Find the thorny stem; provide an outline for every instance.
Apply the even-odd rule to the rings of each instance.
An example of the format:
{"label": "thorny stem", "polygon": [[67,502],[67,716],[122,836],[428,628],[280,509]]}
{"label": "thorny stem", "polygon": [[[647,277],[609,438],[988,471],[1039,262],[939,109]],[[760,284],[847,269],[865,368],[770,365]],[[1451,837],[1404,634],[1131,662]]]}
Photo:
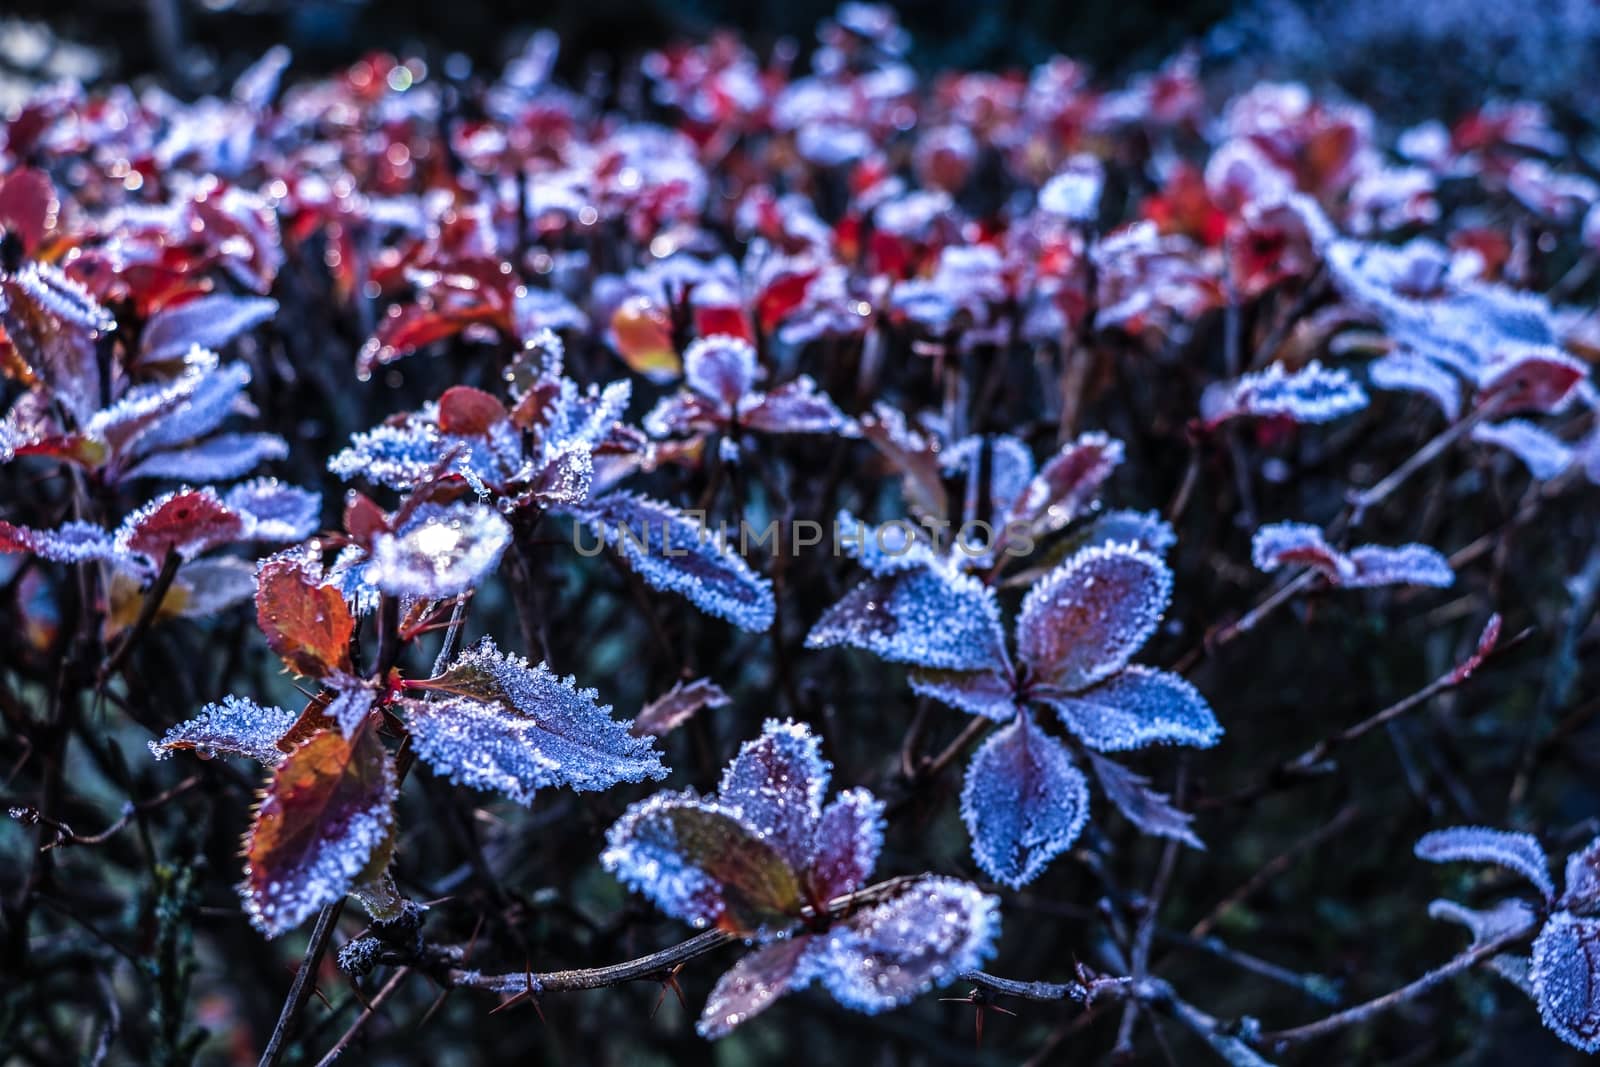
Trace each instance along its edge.
{"label": "thorny stem", "polygon": [[369,1022],[383,1004],[399,987],[410,972],[408,965],[397,968],[389,979],[365,1006],[363,1011],[338,1040],[317,1063],[317,1067],[328,1067],[341,1055],[363,1027]]}
{"label": "thorny stem", "polygon": [[[738,939],[736,935],[719,930],[708,930],[674,946],[629,961],[602,967],[539,973],[519,972],[485,975],[473,970],[451,969],[446,977],[450,986],[477,988],[505,994],[520,994],[528,992],[592,990],[631,982],[658,978],[671,972],[675,968],[709,953]],[[831,917],[839,917],[861,905],[888,898],[919,881],[914,876],[891,879],[830,901],[826,910]],[[811,915],[809,908],[802,914]]]}
{"label": "thorny stem", "polygon": [[297,971],[273,1031],[259,1063],[259,1067],[272,1067],[279,1062],[293,1033],[299,1015],[308,1001],[315,983],[315,975],[347,898],[342,897],[320,910],[300,967]]}
{"label": "thorny stem", "polygon": [[1453,977],[1468,970],[1529,938],[1537,927],[1531,924],[1526,928],[1502,935],[1465,951],[1446,963],[1401,988],[1315,1022],[1286,1030],[1262,1033],[1255,1043],[1268,1050],[1279,1051],[1293,1045],[1325,1036],[1347,1027],[1364,1023],[1376,1015],[1415,999]]}

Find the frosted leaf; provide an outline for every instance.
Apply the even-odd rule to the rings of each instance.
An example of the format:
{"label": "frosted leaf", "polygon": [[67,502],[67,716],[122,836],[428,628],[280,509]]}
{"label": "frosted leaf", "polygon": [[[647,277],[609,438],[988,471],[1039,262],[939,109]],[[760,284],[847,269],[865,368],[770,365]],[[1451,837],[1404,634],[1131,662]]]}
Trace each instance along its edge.
{"label": "frosted leaf", "polygon": [[1290,522],[1262,525],[1252,537],[1252,561],[1257,568],[1265,573],[1272,573],[1286,566],[1306,566],[1315,568],[1331,582],[1340,583],[1353,571],[1353,563],[1327,543],[1320,528],[1310,524]]}
{"label": "frosted leaf", "polygon": [[1124,544],[1082,549],[1033,585],[1025,598],[1016,625],[1018,653],[1037,681],[1068,691],[1079,690],[1120,670],[1153,633],[1170,600],[1172,574],[1159,557]]}
{"label": "frosted leaf", "polygon": [[365,720],[376,702],[376,693],[364,687],[354,686],[340,690],[323,712],[335,723],[344,736],[349,737]]}
{"label": "frosted leaf", "polygon": [[572,510],[651,587],[683,596],[700,609],[751,632],[763,632],[771,626],[776,608],[770,582],[759,575],[716,533],[669,505],[630,493],[614,492]]}
{"label": "frosted leaf", "polygon": [[708,998],[696,1028],[700,1036],[708,1040],[716,1040],[763,1011],[784,994],[802,988],[809,983],[811,975],[805,964],[814,939],[805,934],[766,943],[742,957],[718,979]]}
{"label": "frosted leaf", "polygon": [[828,900],[854,892],[865,885],[875,866],[882,846],[884,826],[884,804],[865,789],[857,788],[842,792],[823,811],[815,829],[808,875],[813,899]]}
{"label": "frosted leaf", "polygon": [[525,478],[518,477],[527,484],[526,497],[546,507],[571,507],[580,505],[589,498],[594,484],[594,460],[589,446],[577,445],[559,450]]}
{"label": "frosted leaf", "polygon": [[[193,350],[179,375],[170,381],[130,386],[113,404],[93,413],[83,428],[92,439],[103,441],[115,451],[121,451],[153,424],[192,396],[199,387],[218,373],[218,356],[203,350]],[[228,372],[236,376],[242,374],[247,382],[249,373],[242,368]]]}
{"label": "frosted leaf", "polygon": [[641,425],[650,436],[657,438],[711,431],[723,425],[725,420],[717,414],[713,404],[700,396],[684,391],[680,391],[664,397],[641,419]]}
{"label": "frosted leaf", "polygon": [[810,434],[840,433],[846,436],[855,436],[856,430],[850,419],[840,411],[826,394],[819,391],[814,380],[808,375],[802,375],[768,392],[747,397],[739,403],[739,423],[753,431],[769,433]]}
{"label": "frosted leaf", "polygon": [[844,1006],[867,1013],[877,1013],[896,1007],[931,989],[945,985],[961,973],[980,967],[994,952],[1000,926],[998,899],[961,880],[936,877],[919,880],[893,899],[861,910],[820,936],[821,943],[815,951],[815,979]]}
{"label": "frosted leaf", "polygon": [[168,758],[177,749],[193,749],[204,759],[216,754],[248,756],[268,766],[275,766],[286,754],[277,744],[294,724],[299,715],[277,707],[263,707],[248,699],[229,695],[220,703],[209,703],[193,718],[173,726],[158,740],[147,744],[157,760]]}
{"label": "frosted leaf", "polygon": [[1532,907],[1524,901],[1516,898],[1507,898],[1484,910],[1468,908],[1448,900],[1439,899],[1431,902],[1428,909],[1429,918],[1453,923],[1466,927],[1472,934],[1472,948],[1503,937],[1514,935],[1531,929],[1538,918]]}
{"label": "frosted leaf", "polygon": [[1260,372],[1243,376],[1234,383],[1225,398],[1203,413],[1208,425],[1216,425],[1229,419],[1241,417],[1286,417],[1298,422],[1321,423],[1333,421],[1364,409],[1369,404],[1364,390],[1346,371],[1325,367],[1314,360],[1297,371],[1287,371],[1282,364],[1274,364]]}
{"label": "frosted leaf", "polygon": [[140,336],[140,362],[163,362],[180,358],[194,346],[209,349],[220,349],[239,335],[272,318],[279,309],[276,301],[265,298],[211,294],[162,310],[151,316]]}
{"label": "frosted leaf", "polygon": [[1086,530],[1082,548],[1104,547],[1114,543],[1131,544],[1140,549],[1158,555],[1165,555],[1177,543],[1177,536],[1171,525],[1154,510],[1142,512],[1128,509],[1119,509],[1106,512],[1096,517]]}
{"label": "frosted leaf", "polygon": [[386,425],[353,435],[349,446],[332,457],[328,464],[329,472],[346,481],[362,478],[374,484],[404,491],[426,482],[446,453],[448,446],[441,431],[434,425],[415,420],[408,420],[400,425]]}
{"label": "frosted leaf", "polygon": [[380,874],[393,848],[395,821],[393,807],[399,787],[393,761],[373,731],[367,730],[349,742],[336,731],[322,731],[279,761],[247,835],[245,879],[240,889],[251,923],[269,937],[279,936],[343,896],[354,886]]}
{"label": "frosted leaf", "polygon": [[1590,913],[1600,906],[1600,838],[1596,838],[1585,848],[1570,854],[1565,864],[1564,891],[1560,904],[1564,909],[1580,913]]}
{"label": "frosted leaf", "polygon": [[1354,572],[1343,579],[1342,584],[1350,588],[1366,588],[1393,585],[1409,585],[1447,588],[1454,584],[1455,576],[1445,556],[1429,546],[1414,543],[1395,547],[1367,545],[1354,548],[1347,555]]}
{"label": "frosted leaf", "polygon": [[712,925],[746,936],[764,936],[787,929],[800,914],[803,903],[797,874],[774,848],[729,811],[690,792],[660,793],[630,806],[607,833],[607,847],[600,857],[601,865],[627,887],[650,898],[664,912],[702,928]]}
{"label": "frosted leaf", "polygon": [[667,692],[645,706],[634,720],[632,731],[636,736],[650,735],[661,737],[686,722],[702,708],[718,708],[726,706],[731,702],[727,694],[713,682],[705,677],[688,682],[678,682]]}
{"label": "frosted leaf", "polygon": [[969,713],[983,716],[1002,722],[1009,721],[1017,710],[1015,681],[1008,673],[992,670],[963,671],[917,668],[909,672],[908,679],[913,691]]}
{"label": "frosted leaf", "polygon": [[[139,456],[174,447],[207,435],[238,409],[243,400],[243,391],[252,378],[249,367],[240,362],[218,368],[213,373],[203,373],[176,405],[165,411],[129,444],[131,454]],[[209,353],[194,353],[191,358],[202,368],[212,359]]]}
{"label": "frosted leaf", "polygon": [[1414,353],[1401,351],[1388,354],[1373,360],[1368,366],[1368,373],[1373,385],[1380,389],[1419,393],[1433,400],[1447,419],[1453,421],[1459,416],[1461,407],[1461,382],[1457,376],[1434,361]]}
{"label": "frosted leaf", "polygon": [[1307,566],[1315,569],[1333,585],[1351,588],[1371,588],[1392,585],[1412,585],[1448,587],[1454,583],[1454,573],[1443,555],[1431,547],[1415,543],[1392,547],[1371,545],[1358,546],[1343,554],[1327,543],[1320,529],[1309,524],[1286,522],[1266,525],[1257,530],[1252,543],[1252,556],[1255,567],[1269,574],[1287,566]]}
{"label": "frosted leaf", "polygon": [[874,406],[871,414],[862,417],[859,424],[860,433],[888,459],[902,477],[902,494],[913,512],[944,518],[947,512],[946,492],[942,482],[940,458],[934,443],[921,433],[909,427],[903,412],[880,402]]}
{"label": "frosted leaf", "polygon": [[1548,860],[1542,847],[1533,835],[1479,827],[1463,826],[1429,832],[1419,839],[1414,851],[1418,858],[1434,863],[1467,862],[1495,864],[1520,874],[1540,890],[1546,899],[1554,898],[1555,890],[1548,869]]}
{"label": "frosted leaf", "polygon": [[1575,917],[1567,912],[1556,912],[1549,919],[1534,942],[1530,972],[1536,1002],[1545,1025],[1564,1041],[1587,1053],[1600,1052],[1600,921]]}
{"label": "frosted leaf", "polygon": [[1481,408],[1493,405],[1496,415],[1523,412],[1553,413],[1563,407],[1579,383],[1588,378],[1585,365],[1554,346],[1542,345],[1519,345],[1500,351],[1494,360],[1483,367],[1478,376],[1478,392],[1474,404]]}
{"label": "frosted leaf", "polygon": [[998,882],[1017,888],[1033,880],[1053,858],[1071,846],[1089,820],[1089,793],[1086,779],[1062,743],[1044,733],[1025,711],[1008,725],[995,732],[974,755],[968,767],[961,797],[961,815],[971,837],[973,855],[980,868]]}
{"label": "frosted leaf", "polygon": [[115,559],[120,551],[105,530],[91,523],[79,521],[69,522],[54,530],[38,530],[0,521],[0,553],[31,553],[53,562],[73,563]]}
{"label": "frosted leaf", "polygon": [[1102,433],[1086,433],[1064,446],[1041,467],[1012,505],[1011,519],[1031,524],[1036,531],[1053,532],[1064,527],[1091,505],[1105,482],[1124,458],[1123,443]]}
{"label": "frosted leaf", "polygon": [[862,582],[824,613],[807,637],[806,646],[813,649],[844,645],[869,651],[888,661],[949,670],[990,670],[1009,673],[995,592],[977,579],[939,565],[922,565]]}
{"label": "frosted leaf", "polygon": [[262,433],[230,433],[211,437],[195,445],[173,451],[159,452],[142,460],[127,471],[123,478],[163,478],[212,482],[231,480],[248,473],[265,461],[284,459],[288,454],[287,442],[276,434]]}
{"label": "frosted leaf", "polygon": [[727,335],[716,335],[697,339],[687,347],[683,356],[684,383],[698,394],[717,403],[725,415],[730,415],[743,397],[752,390],[759,374],[755,348],[743,338]]}
{"label": "frosted leaf", "polygon": [[604,790],[616,784],[666,776],[652,738],[631,736],[627,723],[612,718],[610,706],[597,703],[595,690],[576,688],[574,679],[558,677],[543,664],[531,667],[524,658],[503,654],[487,639],[458,658],[438,679],[408,683],[408,688],[436,691],[433,700],[405,700],[415,752],[439,775],[462,785],[502,792],[520,804],[530,804],[537,789],[563,785],[578,791]]}
{"label": "frosted leaf", "polygon": [[1106,796],[1131,823],[1143,833],[1178,840],[1196,849],[1204,849],[1204,845],[1190,827],[1194,816],[1175,807],[1168,796],[1150,788],[1149,780],[1116,762],[1092,751],[1088,753],[1091,766]]}
{"label": "frosted leaf", "polygon": [[1097,215],[1104,182],[1104,168],[1097,158],[1088,154],[1079,154],[1070,158],[1062,170],[1048,180],[1040,189],[1038,196],[1039,207],[1043,211],[1079,224],[1093,222]]}
{"label": "frosted leaf", "polygon": [[387,594],[437,599],[454,596],[474,588],[493,572],[513,536],[509,523],[493,508],[477,504],[459,503],[445,505],[430,503],[421,505],[395,533],[380,533],[372,542],[371,560],[364,571],[364,580]]}
{"label": "frosted leaf", "polygon": [[[1024,442],[1012,435],[1001,434],[968,437],[952,445],[941,454],[943,470],[949,475],[965,474],[962,521],[974,521],[981,518],[993,525],[1002,524],[1014,504],[1027,488],[1034,474],[1033,455]],[[986,463],[988,467],[988,500],[986,506],[979,507]]]}
{"label": "frosted leaf", "polygon": [[777,850],[797,872],[805,869],[810,859],[813,831],[819,819],[832,768],[820,753],[820,741],[805,724],[767,720],[759,738],[744,743],[724,772],[719,785],[719,801]]}
{"label": "frosted leaf", "polygon": [[293,542],[308,538],[320,524],[321,498],[319,494],[286,484],[272,478],[260,478],[235,486],[222,498],[228,508],[238,513],[246,522],[246,538],[274,542]]}
{"label": "frosted leaf", "polygon": [[192,557],[217,546],[234,542],[248,536],[246,522],[240,514],[227,507],[210,487],[198,489],[183,488],[154,499],[125,518],[116,535],[117,551],[138,554],[158,564],[170,550],[184,557]]}
{"label": "frosted leaf", "polygon": [[187,618],[203,618],[216,614],[248,599],[254,594],[256,587],[253,564],[246,560],[225,557],[183,563],[174,582],[174,588],[181,591],[181,603],[176,613]]}
{"label": "frosted leaf", "polygon": [[1223,731],[1203,696],[1187,680],[1168,671],[1132,665],[1105,681],[1072,696],[1049,692],[1037,692],[1037,697],[1055,710],[1065,726],[1090,747],[1102,751],[1127,751],[1155,744],[1173,744],[1205,748],[1216,744]]}
{"label": "frosted leaf", "polygon": [[1525,420],[1509,419],[1498,423],[1481,423],[1473,428],[1471,435],[1473,441],[1502,448],[1517,457],[1536,480],[1549,480],[1569,467],[1574,459],[1575,451],[1553,434]]}

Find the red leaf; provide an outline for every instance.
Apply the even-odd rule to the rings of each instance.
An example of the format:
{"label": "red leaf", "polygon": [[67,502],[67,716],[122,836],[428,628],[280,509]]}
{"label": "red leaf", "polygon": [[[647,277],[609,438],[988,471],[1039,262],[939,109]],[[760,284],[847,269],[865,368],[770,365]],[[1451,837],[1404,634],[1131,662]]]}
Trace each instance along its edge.
{"label": "red leaf", "polygon": [[458,385],[447,389],[440,399],[438,421],[440,429],[446,433],[467,436],[486,434],[490,427],[508,418],[508,412],[502,403],[493,395],[470,386]]}
{"label": "red leaf", "polygon": [[671,319],[667,311],[643,297],[632,297],[618,307],[611,319],[612,343],[626,364],[633,370],[654,380],[671,379],[679,373],[681,364],[673,343]]}
{"label": "red leaf", "polygon": [[337,730],[325,730],[285,757],[275,770],[246,839],[246,877],[241,889],[252,922],[268,936],[275,936],[295,926],[354,887],[381,873],[393,850],[396,774],[391,758],[372,730],[361,730],[348,742]]}
{"label": "red leaf", "polygon": [[10,173],[0,184],[0,228],[17,235],[21,240],[24,250],[31,253],[38,248],[47,232],[54,227],[59,203],[49,177],[41,171],[30,168],[21,168]]}
{"label": "red leaf", "polygon": [[227,507],[210,488],[181,490],[158,499],[128,518],[119,537],[124,548],[159,562],[172,550],[185,557],[192,557],[211,548],[237,540],[244,534],[244,521],[240,515]]}
{"label": "red leaf", "polygon": [[289,559],[276,559],[264,563],[258,571],[256,600],[258,623],[270,646],[296,674],[313,677],[326,677],[331,671],[349,669],[349,641],[356,625],[342,596],[336,589],[314,583],[299,564]]}

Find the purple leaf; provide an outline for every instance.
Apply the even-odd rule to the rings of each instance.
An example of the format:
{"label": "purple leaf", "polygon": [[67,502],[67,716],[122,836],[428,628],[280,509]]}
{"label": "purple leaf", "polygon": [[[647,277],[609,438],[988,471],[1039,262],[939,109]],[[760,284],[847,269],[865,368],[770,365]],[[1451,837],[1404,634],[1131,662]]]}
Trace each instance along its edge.
{"label": "purple leaf", "polygon": [[1159,556],[1165,555],[1177,542],[1177,536],[1171,525],[1154,510],[1143,512],[1125,509],[1108,511],[1096,517],[1088,527],[1081,548],[1105,547],[1113,543],[1129,544]]}
{"label": "purple leaf", "polygon": [[1447,588],[1454,584],[1455,577],[1446,557],[1431,547],[1414,543],[1395,547],[1368,545],[1353,548],[1347,557],[1354,571],[1338,583],[1350,588],[1368,588],[1395,585],[1411,585]]}
{"label": "purple leaf", "polygon": [[223,496],[224,503],[245,520],[247,539],[277,542],[291,542],[305,539],[315,532],[320,522],[321,498],[319,494],[282,483],[272,478],[260,478],[233,487]]}
{"label": "purple leaf", "polygon": [[1194,816],[1171,805],[1169,797],[1150,788],[1148,779],[1112,760],[1090,751],[1089,760],[1104,793],[1127,819],[1143,833],[1178,840],[1194,848],[1203,850],[1205,846],[1190,827]]}
{"label": "purple leaf", "polygon": [[159,740],[147,743],[156,759],[165,759],[178,749],[192,749],[203,759],[219,754],[248,756],[268,766],[276,766],[286,754],[277,744],[297,721],[298,714],[276,707],[264,707],[247,699],[229,695],[220,703],[207,704],[196,717],[173,726]]}
{"label": "purple leaf", "polygon": [[1306,566],[1314,568],[1332,583],[1338,584],[1354,569],[1349,560],[1327,543],[1320,528],[1306,523],[1283,522],[1264,525],[1257,530],[1252,539],[1252,559],[1256,568],[1266,573],[1272,573],[1286,566]]}
{"label": "purple leaf", "polygon": [[913,691],[969,713],[984,716],[1000,722],[1008,721],[1017,712],[1016,686],[1009,674],[994,670],[963,671],[916,668],[909,673],[909,683]]}
{"label": "purple leaf", "polygon": [[97,560],[111,560],[118,556],[120,551],[109,534],[101,528],[91,523],[79,521],[68,522],[55,530],[38,530],[0,521],[0,553],[30,553],[54,562],[75,563]]}
{"label": "purple leaf", "polygon": [[1564,1041],[1589,1054],[1600,1052],[1600,920],[1579,918],[1565,912],[1557,912],[1549,918],[1533,945],[1531,976],[1535,998],[1545,1025]]}
{"label": "purple leaf", "polygon": [[652,588],[679,594],[702,610],[752,632],[763,632],[772,626],[775,608],[770,581],[756,574],[717,534],[668,504],[617,491],[571,510]]}
{"label": "purple leaf", "polygon": [[220,349],[241,334],[272,318],[279,308],[275,300],[214,294],[200,297],[173,308],[166,308],[151,316],[140,338],[140,361],[146,363],[167,361],[181,358],[194,346],[215,350]]}
{"label": "purple leaf", "polygon": [[612,718],[610,706],[597,703],[595,690],[577,688],[571,678],[562,679],[542,664],[530,666],[524,658],[501,653],[488,638],[459,657],[441,677],[407,684],[407,688],[435,692],[435,699],[404,699],[414,751],[441,776],[472,788],[497,790],[526,806],[540,787],[566,786],[580,792],[666,776],[650,738],[631,737],[626,724]]}
{"label": "purple leaf", "polygon": [[163,478],[212,482],[225,481],[247,474],[263,462],[285,458],[288,454],[288,444],[276,434],[262,433],[229,433],[211,437],[195,445],[173,451],[158,452],[137,463],[123,475],[124,479],[147,478]]}
{"label": "purple leaf", "polygon": [[686,722],[702,708],[720,708],[730,704],[730,697],[710,679],[701,678],[688,682],[678,682],[667,692],[644,707],[634,721],[632,732],[637,736],[649,735],[661,737]]}
{"label": "purple leaf", "polygon": [[869,651],[888,661],[946,670],[1010,672],[994,591],[975,578],[939,564],[920,564],[861,583],[825,612],[807,636],[807,647],[814,649],[844,645]]}
{"label": "purple leaf", "polygon": [[1415,845],[1415,853],[1418,858],[1434,863],[1467,862],[1495,864],[1520,874],[1535,886],[1547,900],[1554,897],[1555,891],[1548,869],[1548,860],[1542,847],[1533,835],[1479,827],[1463,826],[1428,832]]}
{"label": "purple leaf", "polygon": [[1077,691],[1118,671],[1152,634],[1168,604],[1172,583],[1171,573],[1159,557],[1125,544],[1083,549],[1036,583],[1024,600],[1016,625],[1019,655],[1034,680],[1067,691]]}
{"label": "purple leaf", "polygon": [[1087,745],[1100,751],[1126,751],[1154,744],[1175,744],[1204,748],[1215,744],[1223,732],[1207,702],[1189,682],[1173,673],[1143,666],[1129,666],[1108,680],[1072,696],[1044,690],[1036,695],[1055,710],[1065,726]]}
{"label": "purple leaf", "polygon": [[961,814],[971,836],[973,856],[981,869],[998,881],[1016,888],[1033,880],[1054,857],[1071,846],[1087,822],[1089,811],[1088,783],[1061,742],[1045,734],[1025,711],[994,733],[977,752],[968,767],[961,798]]}
{"label": "purple leaf", "polygon": [[993,953],[1000,926],[998,899],[970,884],[950,878],[924,878],[890,900],[859,911],[821,936],[824,943],[816,954],[815,977],[842,1005],[868,1014],[889,1010],[982,965]]}
{"label": "purple leaf", "polygon": [[1600,906],[1600,838],[1596,838],[1583,849],[1569,854],[1565,865],[1564,890],[1560,903],[1565,910],[1587,913]]}
{"label": "purple leaf", "polygon": [[875,866],[882,846],[884,822],[884,804],[865,789],[857,788],[842,792],[823,811],[814,833],[808,878],[813,899],[825,901],[854,892],[863,887]]}
{"label": "purple leaf", "polygon": [[811,858],[813,832],[818,822],[832,767],[821,755],[819,741],[804,724],[767,720],[759,738],[746,742],[724,772],[719,787],[719,801],[779,852],[796,872],[805,870]]}
{"label": "purple leaf", "polygon": [[708,999],[695,1029],[703,1038],[714,1040],[725,1036],[737,1027],[763,1011],[784,994],[805,987],[812,978],[806,965],[813,939],[810,935],[795,935],[760,946],[740,959],[719,978]]}
{"label": "purple leaf", "polygon": [[1012,505],[1011,519],[1029,524],[1037,532],[1051,532],[1063,528],[1092,504],[1104,483],[1123,460],[1124,450],[1122,442],[1099,433],[1087,433],[1063,447],[1041,467]]}
{"label": "purple leaf", "polygon": [[176,403],[164,403],[158,417],[152,420],[128,445],[130,455],[142,456],[174,447],[210,434],[228,417],[241,409],[249,410],[243,391],[251,380],[251,371],[245,364],[235,363],[212,370],[215,357],[208,353],[196,353],[194,357],[193,383],[168,398]]}
{"label": "purple leaf", "polygon": [[1353,588],[1371,588],[1392,585],[1412,585],[1448,587],[1454,583],[1454,573],[1443,555],[1431,547],[1415,543],[1392,547],[1371,545],[1357,546],[1346,555],[1328,544],[1319,528],[1308,524],[1286,522],[1264,525],[1257,530],[1252,543],[1252,558],[1257,568],[1268,574],[1288,566],[1306,566],[1316,569],[1332,585]]}
{"label": "purple leaf", "polygon": [[741,399],[752,390],[759,375],[755,348],[743,338],[726,335],[715,335],[698,339],[690,344],[684,352],[683,363],[685,384],[699,395],[716,403],[725,417],[730,416]]}
{"label": "purple leaf", "polygon": [[739,404],[739,422],[753,431],[768,433],[819,434],[841,433],[846,436],[856,436],[854,423],[838,409],[827,395],[819,391],[810,375],[801,376],[766,393],[748,397]]}

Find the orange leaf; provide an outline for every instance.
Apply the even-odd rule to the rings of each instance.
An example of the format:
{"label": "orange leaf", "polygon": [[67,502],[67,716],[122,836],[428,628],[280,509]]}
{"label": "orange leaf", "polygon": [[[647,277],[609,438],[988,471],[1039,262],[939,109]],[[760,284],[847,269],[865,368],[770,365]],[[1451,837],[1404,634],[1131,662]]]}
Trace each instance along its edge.
{"label": "orange leaf", "polygon": [[670,380],[681,372],[681,363],[673,343],[670,317],[665,310],[644,297],[636,296],[623,302],[613,314],[611,322],[612,341],[623,360],[633,370],[653,380]]}
{"label": "orange leaf", "polygon": [[348,741],[336,730],[323,730],[280,762],[259,806],[245,843],[246,877],[241,889],[252,922],[268,936],[275,936],[297,925],[353,888],[377,875],[393,850],[397,777],[392,758],[371,729],[361,729]]}
{"label": "orange leaf", "polygon": [[341,595],[336,589],[315,584],[299,564],[289,558],[266,562],[258,571],[256,601],[259,628],[265,633],[270,647],[282,657],[288,667],[297,674],[320,678],[333,671],[349,668],[349,641],[356,625]]}

